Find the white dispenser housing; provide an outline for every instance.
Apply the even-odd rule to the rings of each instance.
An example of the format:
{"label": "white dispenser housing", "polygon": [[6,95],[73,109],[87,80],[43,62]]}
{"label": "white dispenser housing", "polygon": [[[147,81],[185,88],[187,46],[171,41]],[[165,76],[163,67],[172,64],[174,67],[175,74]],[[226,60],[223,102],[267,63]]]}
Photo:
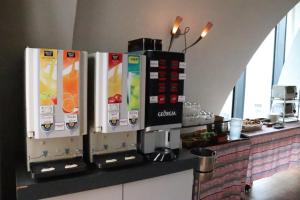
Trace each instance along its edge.
{"label": "white dispenser housing", "polygon": [[[26,96],[26,131],[27,163],[28,171],[32,172],[34,177],[38,177],[51,176],[51,173],[55,175],[78,171],[86,165],[82,162],[83,150],[83,135],[86,134],[87,126],[87,52],[70,50],[26,48],[25,53],[25,74]],[[60,160],[58,167],[55,162],[46,162]],[[67,164],[64,165],[63,159]],[[47,165],[46,169],[43,165]]]}
{"label": "white dispenser housing", "polygon": [[[100,155],[99,167],[104,167],[104,163],[117,163],[121,165],[128,160],[125,154],[119,154],[115,156],[110,155],[120,152],[126,153],[131,152],[136,154],[137,136],[137,131],[144,128],[144,99],[145,93],[144,89],[145,79],[145,57],[140,55],[116,53],[103,53],[97,52],[89,55],[89,92],[92,92],[89,96],[89,102],[91,106],[89,112],[89,128],[90,132],[89,137],[89,149],[90,153],[89,157],[91,162],[95,162],[94,155]],[[137,155],[130,154],[131,160],[135,160]],[[105,160],[100,158],[105,154]]]}

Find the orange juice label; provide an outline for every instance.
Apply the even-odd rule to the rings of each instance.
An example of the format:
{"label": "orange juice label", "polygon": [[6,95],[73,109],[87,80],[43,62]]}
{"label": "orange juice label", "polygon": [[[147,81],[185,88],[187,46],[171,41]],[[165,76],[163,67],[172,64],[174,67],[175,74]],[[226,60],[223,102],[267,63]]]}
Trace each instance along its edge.
{"label": "orange juice label", "polygon": [[62,92],[63,96],[63,100],[62,109],[64,113],[78,113],[79,108],[78,104],[79,85],[79,67],[80,55],[80,51],[64,50],[63,53],[63,69],[62,73],[63,73],[62,80],[63,78],[63,88]]}
{"label": "orange juice label", "polygon": [[57,105],[57,50],[55,49],[40,49],[40,71],[39,75],[40,95],[40,106],[44,106]]}
{"label": "orange juice label", "polygon": [[109,53],[109,57],[108,76],[108,102],[109,104],[120,103],[122,102],[122,54],[120,53]]}

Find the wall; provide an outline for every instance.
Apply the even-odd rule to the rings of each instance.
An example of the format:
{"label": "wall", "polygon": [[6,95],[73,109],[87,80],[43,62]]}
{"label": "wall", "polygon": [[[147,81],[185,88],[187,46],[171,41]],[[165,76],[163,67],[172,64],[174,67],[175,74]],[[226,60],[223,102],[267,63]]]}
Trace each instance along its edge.
{"label": "wall", "polygon": [[[87,1],[79,0],[77,10],[73,47],[77,49],[84,49],[90,51],[127,51],[127,41],[133,39],[143,37],[159,38],[163,39],[165,50],[169,41],[169,34],[173,21],[177,15],[182,16],[184,20],[182,26],[190,26],[191,30],[188,38],[189,42],[195,40],[202,28],[208,20],[212,21],[214,25],[212,31],[196,46],[187,53],[186,60],[188,65],[187,72],[186,94],[189,100],[200,102],[203,108],[216,113],[219,113],[225,100],[241,73],[245,68],[249,60],[259,45],[270,31],[293,6],[299,0],[250,0],[246,1],[236,0],[227,0],[225,4],[218,0],[191,0],[187,1],[177,0],[151,0],[153,1],[139,0],[122,1],[114,0],[104,0],[100,1],[94,0]],[[175,45],[173,50],[177,51],[183,48],[183,39],[175,40]]]}
{"label": "wall", "polygon": [[72,48],[73,30],[77,1],[75,0],[45,0],[41,1],[37,0],[1,0],[0,13],[0,96],[0,105],[3,105],[0,109],[0,146],[1,150],[0,199],[6,199],[13,200],[15,191],[15,160],[19,161],[25,159],[25,150],[24,143],[25,139],[24,114],[25,109],[24,106],[23,55],[25,46],[36,47]]}

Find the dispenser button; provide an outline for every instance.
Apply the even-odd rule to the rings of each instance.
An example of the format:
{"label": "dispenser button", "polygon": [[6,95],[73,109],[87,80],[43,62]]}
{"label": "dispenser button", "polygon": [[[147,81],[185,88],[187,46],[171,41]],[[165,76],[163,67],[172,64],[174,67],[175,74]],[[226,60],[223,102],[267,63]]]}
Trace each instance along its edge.
{"label": "dispenser button", "polygon": [[185,102],[185,96],[183,96],[179,95],[178,98],[178,102]]}
{"label": "dispenser button", "polygon": [[158,103],[161,104],[165,104],[166,103],[166,99],[165,95],[159,95],[158,98]]}
{"label": "dispenser button", "polygon": [[180,62],[179,64],[179,68],[184,69],[186,68],[186,63],[184,62]]}
{"label": "dispenser button", "polygon": [[151,60],[150,63],[150,67],[158,67],[158,61],[156,60]]}
{"label": "dispenser button", "polygon": [[168,74],[164,71],[159,71],[159,79],[160,81],[164,81],[168,78],[167,77],[166,75]]}
{"label": "dispenser button", "polygon": [[171,64],[171,68],[175,70],[177,70],[179,66],[179,61],[177,60],[172,60]]}
{"label": "dispenser button", "polygon": [[51,130],[53,126],[53,120],[54,122],[53,117],[52,115],[50,116],[40,116],[40,122],[42,130],[46,131],[50,131]]}
{"label": "dispenser button", "polygon": [[176,93],[178,92],[178,84],[176,83],[171,83],[171,86],[170,91]]}
{"label": "dispenser button", "polygon": [[131,110],[133,111],[129,111],[128,114],[129,123],[132,125],[135,125],[137,122],[139,115],[139,114],[138,110]]}
{"label": "dispenser button", "polygon": [[180,73],[179,76],[179,80],[185,80],[186,78],[186,74],[184,73]]}
{"label": "dispenser button", "polygon": [[172,71],[171,74],[171,80],[173,81],[177,81],[178,79],[178,72],[174,71]]}
{"label": "dispenser button", "polygon": [[158,75],[159,77],[158,73],[159,72],[150,72],[150,79],[158,79]]}
{"label": "dispenser button", "polygon": [[150,96],[149,98],[149,102],[152,103],[158,103],[158,96]]}
{"label": "dispenser button", "polygon": [[174,104],[177,103],[177,95],[174,95],[174,94],[170,96],[170,103]]}
{"label": "dispenser button", "polygon": [[119,123],[119,112],[117,111],[112,111],[108,113],[109,115],[108,114],[109,120],[109,122],[111,126],[117,126]]}
{"label": "dispenser button", "polygon": [[70,115],[65,115],[65,120],[66,126],[68,129],[72,129],[77,128],[78,119],[77,118],[77,114],[68,114]]}
{"label": "dispenser button", "polygon": [[159,93],[163,93],[166,92],[166,84],[164,82],[160,82],[159,85],[159,90],[158,88]]}
{"label": "dispenser button", "polygon": [[110,125],[113,126],[117,126],[119,122],[119,120],[113,119],[111,120],[109,120]]}

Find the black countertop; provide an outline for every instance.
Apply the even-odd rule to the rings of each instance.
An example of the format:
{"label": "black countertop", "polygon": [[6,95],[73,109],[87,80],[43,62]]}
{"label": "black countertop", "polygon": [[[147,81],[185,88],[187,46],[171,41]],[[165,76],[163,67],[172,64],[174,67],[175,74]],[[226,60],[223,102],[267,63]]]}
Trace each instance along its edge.
{"label": "black countertop", "polygon": [[21,200],[27,200],[38,199],[62,195],[78,192],[110,186],[127,183],[140,180],[174,173],[194,168],[197,160],[196,156],[192,155],[188,150],[183,149],[176,160],[169,162],[159,163],[147,162],[140,165],[117,169],[106,170],[96,169],[89,169],[84,173],[48,179],[41,181],[37,181],[31,178],[30,173],[26,172],[26,166],[20,165],[16,173],[16,182],[17,198]]}

